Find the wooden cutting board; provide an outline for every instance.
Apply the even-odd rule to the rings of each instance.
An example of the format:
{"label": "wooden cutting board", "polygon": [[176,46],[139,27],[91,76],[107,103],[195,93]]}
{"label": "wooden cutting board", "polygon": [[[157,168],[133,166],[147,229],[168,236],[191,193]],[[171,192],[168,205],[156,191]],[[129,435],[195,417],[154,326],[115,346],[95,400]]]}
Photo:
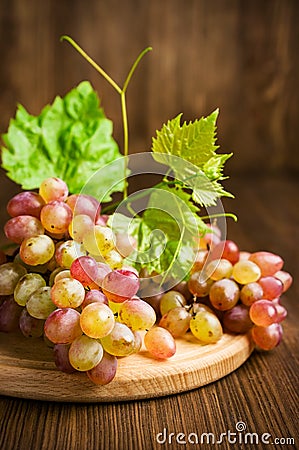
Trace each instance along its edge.
{"label": "wooden cutting board", "polygon": [[190,333],[183,339],[177,339],[177,352],[173,357],[165,361],[158,361],[149,356],[148,352],[144,348],[137,354],[124,358],[120,358],[117,374],[113,381],[105,386],[97,386],[91,383],[85,373],[66,374],[57,370],[52,358],[52,350],[44,343],[43,339],[28,339],[20,335],[0,333],[0,394],[9,396],[32,399],[65,402],[114,402],[158,397],[187,391],[207,384],[219,379],[235,370],[246,361],[253,349],[252,343],[247,335],[234,335],[224,334],[218,343],[211,345],[201,345]]}

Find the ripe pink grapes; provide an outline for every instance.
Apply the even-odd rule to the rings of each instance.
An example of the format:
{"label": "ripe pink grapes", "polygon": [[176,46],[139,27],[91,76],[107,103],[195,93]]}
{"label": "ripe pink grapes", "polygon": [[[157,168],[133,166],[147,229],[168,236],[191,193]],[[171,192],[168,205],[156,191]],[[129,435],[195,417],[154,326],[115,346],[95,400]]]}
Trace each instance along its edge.
{"label": "ripe pink grapes", "polygon": [[44,339],[53,346],[53,359],[58,370],[65,373],[84,372],[90,381],[99,386],[112,382],[117,377],[118,359],[129,357],[141,351],[158,360],[165,360],[174,356],[177,350],[177,339],[191,339],[193,343],[214,347],[222,338],[224,333],[237,334],[249,333],[257,349],[270,350],[279,345],[283,332],[282,323],[288,315],[282,298],[292,284],[293,278],[283,267],[284,261],[279,255],[265,251],[249,252],[240,250],[234,240],[224,240],[216,224],[211,225],[211,232],[194,242],[196,258],[190,273],[173,287],[150,297],[144,296],[141,281],[149,288],[155,281],[146,267],[132,266],[126,258],[138,249],[137,238],[123,232],[114,232],[110,226],[109,216],[103,215],[100,203],[90,195],[71,193],[63,180],[52,176],[41,183],[39,192],[25,191],[14,196],[7,204],[7,211],[10,217],[4,227],[4,233],[15,249],[13,253],[7,254],[0,250],[0,332],[21,332],[25,339]]}

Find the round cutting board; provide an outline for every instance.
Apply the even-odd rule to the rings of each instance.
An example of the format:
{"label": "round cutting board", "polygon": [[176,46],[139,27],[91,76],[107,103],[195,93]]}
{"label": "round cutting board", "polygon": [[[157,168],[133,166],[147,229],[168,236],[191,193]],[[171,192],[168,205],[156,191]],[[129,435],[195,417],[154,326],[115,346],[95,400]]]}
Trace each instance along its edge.
{"label": "round cutting board", "polygon": [[52,352],[42,339],[35,339],[25,338],[18,334],[10,334],[0,333],[0,393],[4,395],[39,400],[77,402],[113,402],[158,397],[186,391],[205,385],[219,379],[237,369],[250,355],[253,349],[253,345],[247,335],[236,335],[224,334],[220,341],[211,345],[201,345],[189,332],[184,339],[176,339],[177,349],[176,354],[168,360],[160,361],[153,359],[144,348],[137,354],[124,358],[119,358],[117,374],[113,381],[105,386],[95,386],[84,373],[66,374],[57,370],[53,361]]}

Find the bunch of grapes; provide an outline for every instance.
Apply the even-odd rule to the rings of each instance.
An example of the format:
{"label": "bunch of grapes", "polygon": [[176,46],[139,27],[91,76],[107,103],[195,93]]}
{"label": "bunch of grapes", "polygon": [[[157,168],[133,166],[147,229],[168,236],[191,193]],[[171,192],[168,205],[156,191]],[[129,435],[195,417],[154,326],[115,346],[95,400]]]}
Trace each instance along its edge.
{"label": "bunch of grapes", "polygon": [[282,270],[283,260],[278,256],[268,252],[247,253],[240,251],[235,243],[228,240],[222,241],[218,226],[211,226],[211,232],[200,239],[197,257],[189,278],[163,294],[142,299],[139,274],[134,267],[125,265],[125,260],[136,248],[135,238],[125,234],[114,234],[108,223],[109,216],[101,214],[101,206],[95,198],[82,194],[70,194],[63,180],[56,178],[50,178],[43,181],[38,192],[28,191],[19,193],[9,201],[7,208],[10,218],[3,228],[7,238],[15,244],[14,254],[9,256],[0,251],[0,331],[9,332],[18,329],[26,337],[43,338],[53,349],[54,360],[57,368],[67,373],[85,372],[92,382],[101,385],[108,384],[116,375],[118,358],[138,353],[143,345],[152,356],[159,359],[167,359],[176,353],[176,340],[190,333],[202,344],[216,344],[221,338],[224,331],[232,333],[250,333],[255,344],[262,349],[270,350],[280,342],[282,334],[281,323],[288,313],[280,301],[282,295],[292,283],[292,276]]}

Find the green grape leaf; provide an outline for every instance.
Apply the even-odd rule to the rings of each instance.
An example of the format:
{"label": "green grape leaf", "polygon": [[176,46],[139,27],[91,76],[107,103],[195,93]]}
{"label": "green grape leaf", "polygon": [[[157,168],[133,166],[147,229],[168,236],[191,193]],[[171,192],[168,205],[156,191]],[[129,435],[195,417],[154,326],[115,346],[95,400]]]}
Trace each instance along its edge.
{"label": "green grape leaf", "polygon": [[231,196],[233,195],[225,191],[219,181],[224,179],[222,171],[225,163],[233,154],[217,154],[216,151],[220,148],[216,144],[216,121],[219,113],[218,109],[209,115],[188,123],[184,122],[181,126],[181,114],[164,124],[153,140],[152,146],[153,156],[156,161],[167,165],[172,169],[175,178],[179,180],[193,191],[192,199],[201,206],[208,206],[215,205],[218,198],[222,196]]}
{"label": "green grape leaf", "polygon": [[[103,110],[100,106],[100,100],[89,82],[83,81],[63,98],[57,96],[52,104],[45,106],[38,117],[28,113],[22,105],[18,105],[15,118],[11,120],[6,134],[2,135],[3,144],[2,151],[2,167],[7,171],[7,175],[24,189],[37,189],[45,178],[53,176],[61,178],[67,183],[71,193],[79,193],[89,179],[97,171],[108,164],[121,157],[117,144],[112,136],[112,122],[106,118]],[[124,182],[113,185],[110,180],[116,180],[115,166],[109,164],[105,178],[101,184],[101,193],[105,192],[105,196],[102,201],[110,201],[112,192],[124,190]]]}

